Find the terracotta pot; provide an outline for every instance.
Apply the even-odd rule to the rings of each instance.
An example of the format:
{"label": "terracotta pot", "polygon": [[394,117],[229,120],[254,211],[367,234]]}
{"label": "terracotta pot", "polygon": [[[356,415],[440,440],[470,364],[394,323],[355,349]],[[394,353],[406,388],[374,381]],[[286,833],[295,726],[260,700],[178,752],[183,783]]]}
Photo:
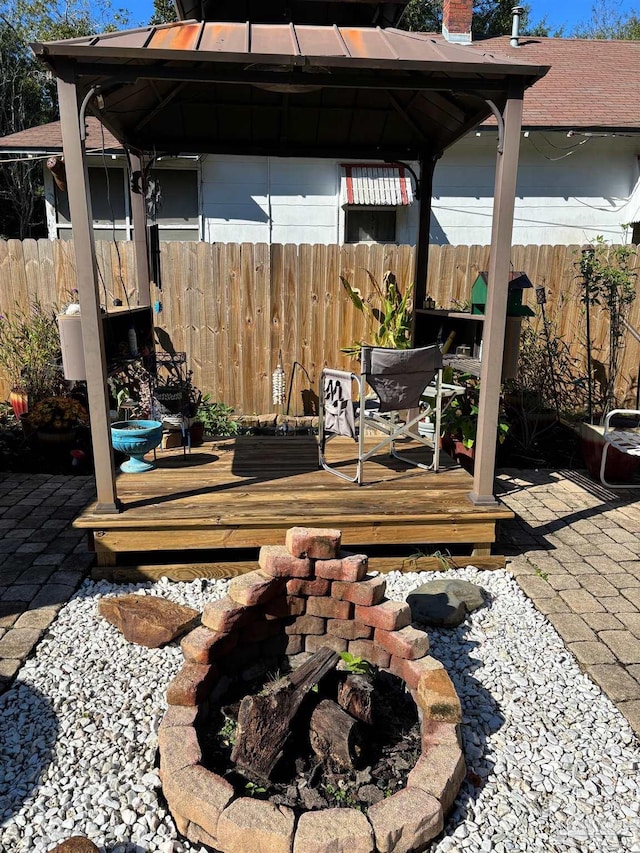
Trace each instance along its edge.
{"label": "terracotta pot", "polygon": [[28,413],[28,394],[24,392],[15,389],[10,391],[9,401],[17,420],[19,420],[21,415]]}
{"label": "terracotta pot", "polygon": [[460,466],[470,473],[473,473],[474,466],[475,450],[473,446],[470,448],[466,448],[462,440],[450,434],[444,434],[440,440],[440,447],[450,456],[460,464]]}

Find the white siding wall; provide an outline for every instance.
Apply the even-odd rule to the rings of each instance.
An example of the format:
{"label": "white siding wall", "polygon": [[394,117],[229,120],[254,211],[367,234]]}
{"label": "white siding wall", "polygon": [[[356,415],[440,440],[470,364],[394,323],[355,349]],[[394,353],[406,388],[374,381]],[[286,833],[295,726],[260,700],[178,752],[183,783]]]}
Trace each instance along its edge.
{"label": "white siding wall", "polygon": [[[569,137],[564,133],[532,131],[528,138],[522,136],[513,239],[514,244],[580,244],[600,235],[617,243],[624,240],[623,224],[640,220],[640,188],[638,158],[640,151],[640,137]],[[435,171],[431,242],[458,245],[489,244],[491,223],[496,144],[495,132],[480,135],[471,134],[451,148],[438,163]]]}
{"label": "white siding wall", "polygon": [[[324,244],[342,243],[344,239],[344,212],[340,204],[341,160],[284,158],[216,156],[210,155],[202,163],[202,190],[205,239],[211,242],[319,243]],[[414,243],[417,227],[417,207],[415,203],[407,209],[397,208],[397,238],[399,243]]]}

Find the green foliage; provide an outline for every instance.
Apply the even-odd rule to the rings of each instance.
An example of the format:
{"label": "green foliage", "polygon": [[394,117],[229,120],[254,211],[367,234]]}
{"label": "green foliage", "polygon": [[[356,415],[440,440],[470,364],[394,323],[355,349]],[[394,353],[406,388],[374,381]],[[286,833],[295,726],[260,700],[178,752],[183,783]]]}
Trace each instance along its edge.
{"label": "green foliage", "polygon": [[178,20],[176,11],[172,0],[154,0],[153,6],[154,10],[153,14],[149,22],[152,25],[157,25],[165,23],[175,22]]}
{"label": "green foliage", "polygon": [[225,746],[232,746],[236,743],[237,722],[230,717],[225,716],[224,722],[219,731],[218,735]]}
{"label": "green foliage", "polygon": [[245,791],[249,796],[254,797],[260,794],[266,793],[266,788],[259,785],[250,781],[245,784]]}
{"label": "green foliage", "polygon": [[362,807],[354,793],[348,789],[344,779],[339,779],[336,785],[329,783],[321,785],[324,794],[330,801],[333,800],[338,807],[348,807],[362,810]]}
{"label": "green foliage", "polygon": [[411,299],[413,285],[407,286],[404,296],[399,289],[395,275],[390,271],[384,272],[382,288],[370,271],[366,270],[374,292],[367,299],[363,299],[359,290],[352,287],[347,278],[341,276],[341,282],[352,303],[365,319],[367,340],[355,342],[349,347],[342,348],[342,352],[357,358],[363,345],[368,345],[405,349],[411,347],[411,321],[413,308]]}
{"label": "green foliage", "polygon": [[212,402],[209,394],[205,394],[201,400],[196,419],[204,424],[204,430],[206,434],[225,437],[238,434],[238,423],[232,419],[233,408],[219,402]]}
{"label": "green foliage", "polygon": [[[441,421],[441,435],[448,434],[461,440],[465,448],[470,449],[475,443],[477,433],[478,417],[479,382],[476,378],[463,373],[457,380],[462,383],[467,383],[464,394],[454,397],[450,404],[443,410]],[[505,440],[510,428],[502,404],[499,413],[497,432],[497,440],[501,445]]]}
{"label": "green foliage", "polygon": [[620,11],[620,5],[609,0],[599,0],[592,6],[591,16],[588,20],[577,25],[571,34],[573,38],[590,39],[607,39],[636,40],[640,39],[640,17],[637,10],[632,10],[626,13]]}
{"label": "green foliage", "polygon": [[[600,404],[604,415],[618,405],[616,387],[621,365],[626,331],[625,323],[631,304],[635,301],[636,291],[635,282],[637,275],[630,267],[635,254],[632,246],[609,246],[601,235],[581,252],[579,267],[581,278],[581,301],[588,311],[595,307],[606,313],[609,322],[608,353],[604,376],[600,380]],[[588,382],[593,382],[595,377],[588,377]],[[587,341],[587,346],[591,348],[593,342]]]}
{"label": "green foliage", "polygon": [[352,655],[348,652],[341,652],[340,657],[345,665],[346,670],[352,673],[367,676],[372,674],[372,665],[367,661],[360,657]]}
{"label": "green foliage", "polygon": [[26,311],[16,305],[12,312],[0,317],[0,368],[11,386],[28,394],[32,402],[59,394],[64,388],[64,382],[60,368],[61,350],[55,309],[45,309],[38,300],[34,300]]}
{"label": "green foliage", "polygon": [[541,570],[540,567],[533,563],[534,567],[534,572],[536,576],[546,581],[548,580],[548,573]]}

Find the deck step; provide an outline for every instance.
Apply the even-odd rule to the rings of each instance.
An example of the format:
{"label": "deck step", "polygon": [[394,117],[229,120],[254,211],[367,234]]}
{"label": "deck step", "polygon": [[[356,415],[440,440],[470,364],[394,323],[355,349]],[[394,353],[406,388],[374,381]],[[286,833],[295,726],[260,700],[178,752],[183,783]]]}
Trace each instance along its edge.
{"label": "deck step", "polygon": [[[257,561],[246,561],[197,562],[184,564],[147,564],[108,566],[97,566],[92,569],[91,576],[93,580],[104,580],[117,583],[156,581],[165,576],[172,581],[191,581],[199,578],[210,579],[230,578],[258,569]],[[441,571],[451,568],[461,568],[471,565],[483,570],[494,570],[504,568],[506,564],[506,556],[493,555],[484,557],[462,556],[374,557],[369,558],[369,570],[384,573],[393,571],[410,572],[428,572]]]}

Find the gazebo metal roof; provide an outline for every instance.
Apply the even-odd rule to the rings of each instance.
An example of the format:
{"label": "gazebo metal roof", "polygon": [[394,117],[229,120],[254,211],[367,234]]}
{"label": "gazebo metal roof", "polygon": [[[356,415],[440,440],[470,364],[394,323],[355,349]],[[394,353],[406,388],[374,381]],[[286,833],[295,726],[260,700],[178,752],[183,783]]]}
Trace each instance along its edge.
{"label": "gazebo metal roof", "polygon": [[490,114],[489,99],[501,109],[511,80],[525,87],[548,71],[546,67],[500,58],[422,34],[392,29],[284,24],[225,23],[184,21],[173,24],[35,45],[35,52],[54,72],[69,60],[74,66],[81,95],[98,85],[103,102],[99,117],[118,139],[140,150],[207,153],[268,154],[287,156],[342,156],[383,159],[418,158],[425,150],[437,155]]}

